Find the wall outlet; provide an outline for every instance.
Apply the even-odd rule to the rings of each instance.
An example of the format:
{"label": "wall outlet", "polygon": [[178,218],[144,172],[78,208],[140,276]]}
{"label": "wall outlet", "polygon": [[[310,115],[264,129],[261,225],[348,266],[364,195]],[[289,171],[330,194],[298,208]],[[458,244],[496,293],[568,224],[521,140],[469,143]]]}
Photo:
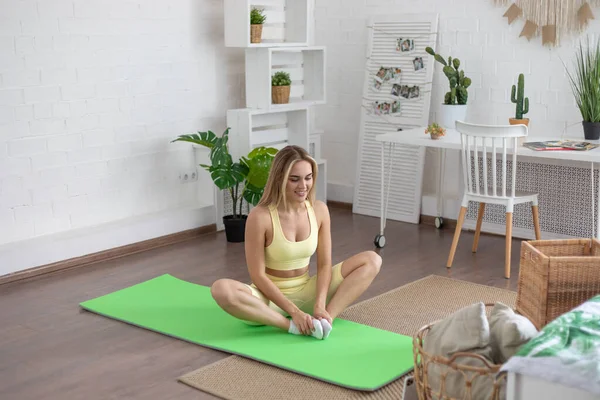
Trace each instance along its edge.
{"label": "wall outlet", "polygon": [[179,179],[180,183],[183,183],[194,182],[198,180],[198,173],[197,169],[190,169],[188,170],[184,170],[180,171],[179,175]]}

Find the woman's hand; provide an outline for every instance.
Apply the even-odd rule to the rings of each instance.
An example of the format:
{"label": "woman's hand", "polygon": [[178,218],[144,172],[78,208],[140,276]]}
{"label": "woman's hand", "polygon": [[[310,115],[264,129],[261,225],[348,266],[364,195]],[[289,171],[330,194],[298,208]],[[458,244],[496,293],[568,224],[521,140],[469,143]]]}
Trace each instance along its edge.
{"label": "woman's hand", "polygon": [[324,306],[316,304],[314,308],[314,312],[313,314],[314,318],[319,320],[324,319],[328,321],[331,326],[333,324],[332,319],[330,315],[326,310]]}
{"label": "woman's hand", "polygon": [[314,328],[312,318],[309,314],[305,313],[301,310],[298,310],[291,314],[292,319],[294,323],[302,335],[311,335]]}

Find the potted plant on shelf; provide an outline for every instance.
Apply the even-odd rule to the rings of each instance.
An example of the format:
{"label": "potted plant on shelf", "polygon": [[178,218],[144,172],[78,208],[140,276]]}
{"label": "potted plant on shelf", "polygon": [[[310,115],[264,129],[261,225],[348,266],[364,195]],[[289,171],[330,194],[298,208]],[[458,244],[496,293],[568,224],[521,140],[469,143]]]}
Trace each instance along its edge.
{"label": "potted plant on shelf", "polygon": [[584,138],[587,140],[596,140],[600,138],[600,42],[597,43],[595,49],[590,48],[588,36],[588,48],[584,50],[583,46],[580,42],[579,50],[576,54],[576,68],[573,74],[567,70],[567,72],[575,99],[583,119],[582,123],[584,132]]}
{"label": "potted plant on shelf", "polygon": [[250,14],[250,21],[251,33],[250,31],[251,39],[251,43],[261,43],[262,39],[262,29],[263,25],[266,20],[266,16],[263,14],[264,10],[259,9],[252,7]]}
{"label": "potted plant on shelf", "polygon": [[225,227],[227,242],[243,242],[245,238],[245,227],[247,215],[243,214],[243,200],[255,206],[262,196],[270,170],[272,161],[278,150],[271,147],[258,147],[254,149],[245,157],[241,157],[239,161],[234,162],[228,148],[228,138],[229,128],[227,128],[221,137],[217,137],[214,133],[210,131],[193,134],[181,135],[171,142],[181,141],[193,143],[210,149],[210,158],[211,165],[200,164],[200,166],[209,172],[214,183],[220,190],[228,190],[231,196],[233,205],[231,214],[223,216],[223,223]]}
{"label": "potted plant on shelf", "polygon": [[521,72],[518,77],[518,88],[514,85],[512,85],[511,94],[511,102],[516,104],[515,118],[509,118],[509,123],[512,125],[524,124],[524,125],[528,126],[529,118],[523,118],[523,115],[527,114],[529,110],[529,99],[526,97],[524,97],[524,76]]}
{"label": "potted plant on shelf", "polygon": [[290,76],[288,72],[283,71],[279,71],[272,75],[272,100],[273,104],[286,104],[289,102],[291,82]]}
{"label": "potted plant on shelf", "polygon": [[441,125],[449,129],[454,129],[456,120],[465,121],[467,111],[468,93],[467,89],[471,84],[471,79],[466,77],[463,70],[459,70],[460,64],[460,59],[449,57],[447,62],[440,54],[435,52],[431,47],[426,47],[426,52],[434,57],[434,59],[444,65],[443,72],[448,79],[449,83],[450,91],[445,94],[444,101],[442,105],[440,120]]}
{"label": "potted plant on shelf", "polygon": [[445,136],[446,130],[446,129],[436,123],[432,123],[426,128],[425,133],[426,134],[430,134],[431,139],[433,140],[437,140],[444,136]]}

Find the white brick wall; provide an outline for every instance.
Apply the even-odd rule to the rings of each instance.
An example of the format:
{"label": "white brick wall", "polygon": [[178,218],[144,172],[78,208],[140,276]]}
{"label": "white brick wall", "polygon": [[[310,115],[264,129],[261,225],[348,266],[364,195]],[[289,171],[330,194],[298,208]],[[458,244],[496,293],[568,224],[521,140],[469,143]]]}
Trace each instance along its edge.
{"label": "white brick wall", "polygon": [[[496,7],[491,0],[316,0],[315,43],[327,46],[329,55],[327,65],[327,105],[318,108],[317,125],[324,129],[323,146],[324,158],[328,159],[330,181],[343,187],[354,186],[356,160],[346,154],[356,154],[360,125],[360,98],[364,81],[368,16],[378,14],[438,12],[439,16],[438,51],[446,57],[450,55],[459,58],[467,76],[472,77],[473,83],[469,91],[469,118],[475,123],[507,123],[514,111],[514,104],[510,103],[510,91],[520,72],[525,74],[525,92],[530,100],[530,132],[531,136],[542,135],[549,129],[560,134],[564,128],[570,134],[582,136],[581,117],[575,105],[561,59],[569,66],[573,60],[574,46],[578,39],[565,40],[560,48],[551,50],[541,45],[541,37],[529,41],[518,37],[524,21],[516,21],[510,27],[502,16],[507,7]],[[443,73],[438,62],[435,68],[430,119],[434,119],[449,85]],[[435,158],[428,155],[424,186],[424,194],[435,192]],[[600,31],[600,20],[592,20],[587,32],[597,35]]]}
{"label": "white brick wall", "polygon": [[194,185],[181,185],[178,180],[179,170],[194,166],[190,145],[168,143],[177,135],[209,129],[219,133],[225,128],[225,109],[243,107],[243,50],[224,48],[223,27],[223,3],[219,0],[20,0],[9,3],[5,0],[0,7],[0,175],[0,244],[159,211],[167,211],[197,204]]}

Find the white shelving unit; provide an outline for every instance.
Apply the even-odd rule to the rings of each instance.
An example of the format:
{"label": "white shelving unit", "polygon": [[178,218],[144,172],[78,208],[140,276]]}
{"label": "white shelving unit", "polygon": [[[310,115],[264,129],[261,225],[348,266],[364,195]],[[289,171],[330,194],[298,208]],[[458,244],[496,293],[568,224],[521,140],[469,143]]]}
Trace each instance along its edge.
{"label": "white shelving unit", "polygon": [[227,110],[227,124],[230,129],[229,133],[230,139],[229,143],[231,155],[235,158],[245,155],[252,149],[259,146],[274,147],[280,149],[288,145],[297,145],[307,149],[309,144],[309,120],[308,109],[269,111],[248,108],[242,109]]}
{"label": "white shelving unit", "polygon": [[[319,46],[305,47],[265,48],[246,49],[246,107],[270,110],[302,108],[311,105],[324,104],[326,100],[325,73],[326,52],[325,47]],[[292,81],[290,92],[290,99],[288,104],[272,104],[271,76],[278,71],[288,72]]]}
{"label": "white shelving unit", "polygon": [[[225,46],[246,48],[261,47],[294,46],[308,46],[311,35],[309,21],[313,14],[313,0],[224,0],[225,24]],[[267,18],[263,26],[262,39],[261,43],[250,43],[250,12],[253,7],[263,9]]]}
{"label": "white shelving unit", "polygon": [[[229,149],[234,160],[246,155],[254,148],[262,146],[280,149],[288,145],[298,145],[310,152],[317,162],[319,170],[316,182],[317,199],[323,201],[327,200],[327,161],[321,157],[320,145],[321,136],[313,127],[312,106],[325,103],[326,47],[312,45],[313,38],[314,0],[225,0],[225,46],[245,48],[246,78],[246,108],[227,110],[227,125],[229,129]],[[289,72],[292,82],[289,104],[272,104],[271,77],[277,71]],[[252,7],[263,8],[268,19],[263,27],[262,43],[250,44],[250,12]],[[222,217],[230,212],[231,200],[227,191],[217,191],[215,198],[217,230],[224,229]]]}

